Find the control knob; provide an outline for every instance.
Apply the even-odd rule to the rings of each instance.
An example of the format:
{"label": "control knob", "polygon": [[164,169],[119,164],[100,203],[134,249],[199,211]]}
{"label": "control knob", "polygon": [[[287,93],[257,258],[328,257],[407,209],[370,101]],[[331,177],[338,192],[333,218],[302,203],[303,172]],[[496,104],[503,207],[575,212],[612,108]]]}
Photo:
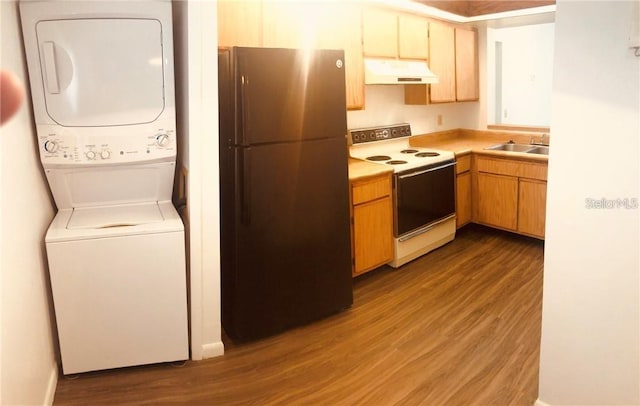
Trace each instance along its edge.
{"label": "control knob", "polygon": [[165,133],[161,133],[156,136],[156,144],[161,147],[167,146],[169,144],[170,140],[170,139],[169,135]]}
{"label": "control knob", "polygon": [[101,150],[100,156],[102,159],[106,159],[110,158],[111,152],[108,150],[103,150],[102,152]]}
{"label": "control knob", "polygon": [[51,153],[55,153],[58,149],[58,143],[55,141],[51,140],[47,140],[46,142],[45,140],[44,147],[43,145],[45,151]]}
{"label": "control knob", "polygon": [[91,151],[87,151],[86,154],[87,159],[92,160],[96,159],[96,154],[95,152],[90,150]]}

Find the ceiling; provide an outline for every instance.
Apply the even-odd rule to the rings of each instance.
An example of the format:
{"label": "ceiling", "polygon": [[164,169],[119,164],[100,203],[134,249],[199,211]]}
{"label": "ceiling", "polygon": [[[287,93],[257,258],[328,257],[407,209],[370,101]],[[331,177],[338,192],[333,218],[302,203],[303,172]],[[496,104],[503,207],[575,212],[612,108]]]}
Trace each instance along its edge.
{"label": "ceiling", "polygon": [[416,2],[465,17],[473,17],[481,15],[491,14],[528,8],[552,5],[556,4],[555,0],[500,0],[496,1],[478,0],[413,0]]}

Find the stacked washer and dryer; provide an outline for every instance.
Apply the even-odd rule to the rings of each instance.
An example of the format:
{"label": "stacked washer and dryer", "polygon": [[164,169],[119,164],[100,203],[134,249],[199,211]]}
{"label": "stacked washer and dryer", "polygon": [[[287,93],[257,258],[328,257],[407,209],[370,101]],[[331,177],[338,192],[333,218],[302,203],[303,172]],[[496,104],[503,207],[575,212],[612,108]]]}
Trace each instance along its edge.
{"label": "stacked washer and dryer", "polygon": [[188,336],[184,229],[180,217],[171,202],[177,146],[175,116],[171,1],[121,2],[87,1],[21,1],[20,9],[41,162],[58,210],[45,238],[62,364],[64,374],[188,359]]}

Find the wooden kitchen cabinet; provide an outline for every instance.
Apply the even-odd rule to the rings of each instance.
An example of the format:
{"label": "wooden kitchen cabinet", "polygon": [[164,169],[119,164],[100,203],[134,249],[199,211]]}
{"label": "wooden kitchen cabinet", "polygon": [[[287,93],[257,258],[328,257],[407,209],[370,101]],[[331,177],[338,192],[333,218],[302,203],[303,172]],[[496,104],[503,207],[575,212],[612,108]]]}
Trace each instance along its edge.
{"label": "wooden kitchen cabinet", "polygon": [[419,16],[402,14],[398,16],[398,57],[401,59],[417,59],[424,60],[428,59],[428,19]]}
{"label": "wooden kitchen cabinet", "polygon": [[353,261],[352,273],[354,277],[376,268],[391,261],[393,257],[393,225],[391,191],[391,173],[382,175],[351,181],[352,219],[352,249]]}
{"label": "wooden kitchen cabinet", "polygon": [[318,47],[326,49],[343,49],[345,54],[345,76],[347,109],[352,110],[363,109],[365,100],[363,47],[361,26],[362,14],[360,5],[348,2],[330,2],[323,5],[322,18],[319,23]]}
{"label": "wooden kitchen cabinet", "polygon": [[474,101],[479,99],[477,49],[477,31],[455,27],[443,23],[429,22],[429,67],[439,78],[439,84],[423,85],[405,85],[405,104],[420,105],[431,103],[437,103],[463,101]]}
{"label": "wooden kitchen cabinet", "polygon": [[233,46],[262,47],[262,0],[223,0],[217,2],[218,24],[218,45],[229,47]]}
{"label": "wooden kitchen cabinet", "polygon": [[458,28],[455,28],[455,59],[456,101],[474,101],[479,99],[477,50],[477,36],[476,31]]}
{"label": "wooden kitchen cabinet", "polygon": [[475,168],[471,174],[476,177],[472,182],[474,200],[473,205],[473,221],[483,224],[538,238],[544,239],[545,228],[547,164],[543,162],[533,162],[502,158],[478,156],[475,161]]}
{"label": "wooden kitchen cabinet", "polygon": [[524,179],[519,179],[519,190],[518,223],[518,231],[525,234],[541,238],[544,238],[545,232],[546,200],[546,193],[547,185],[544,181]]}
{"label": "wooden kitchen cabinet", "polygon": [[456,157],[456,227],[459,228],[471,222],[472,199],[471,190],[471,174],[470,170],[471,162],[471,155]]}
{"label": "wooden kitchen cabinet", "polygon": [[445,102],[452,102],[456,100],[455,63],[455,29],[453,26],[436,22],[429,22],[429,48],[430,52],[429,65],[431,70],[439,79],[439,84],[430,84],[430,102],[434,103]]}
{"label": "wooden kitchen cabinet", "polygon": [[364,56],[373,57],[426,60],[428,56],[428,20],[424,17],[414,15],[399,13],[394,10],[374,7],[364,7],[362,15],[363,50]]}
{"label": "wooden kitchen cabinet", "polygon": [[345,54],[344,66],[345,72],[346,100],[348,110],[364,109],[364,68],[361,25],[361,7],[356,4],[336,2],[323,3],[313,2],[265,2],[263,14],[263,42],[265,47],[325,49],[343,49]]}
{"label": "wooden kitchen cabinet", "polygon": [[476,203],[477,221],[479,223],[513,231],[517,230],[518,190],[518,180],[516,177],[483,173],[477,173],[477,199]]}
{"label": "wooden kitchen cabinet", "polygon": [[397,13],[389,9],[374,7],[365,7],[362,11],[362,24],[363,52],[364,56],[375,57],[397,58],[398,54],[398,42]]}

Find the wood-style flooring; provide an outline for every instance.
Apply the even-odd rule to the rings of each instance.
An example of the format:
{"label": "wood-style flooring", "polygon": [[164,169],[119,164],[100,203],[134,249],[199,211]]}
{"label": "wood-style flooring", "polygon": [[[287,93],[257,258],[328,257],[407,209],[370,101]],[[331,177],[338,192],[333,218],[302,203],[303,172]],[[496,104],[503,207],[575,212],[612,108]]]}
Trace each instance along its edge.
{"label": "wood-style flooring", "polygon": [[197,362],[188,361],[182,366],[165,364],[83,374],[72,378],[60,377],[54,405],[136,404],[255,405],[532,405],[537,399],[543,263],[543,242],[471,224],[458,232],[453,242],[396,270],[386,266],[354,280],[354,304],[349,310],[315,323],[266,339],[246,344],[225,343],[225,356]]}

